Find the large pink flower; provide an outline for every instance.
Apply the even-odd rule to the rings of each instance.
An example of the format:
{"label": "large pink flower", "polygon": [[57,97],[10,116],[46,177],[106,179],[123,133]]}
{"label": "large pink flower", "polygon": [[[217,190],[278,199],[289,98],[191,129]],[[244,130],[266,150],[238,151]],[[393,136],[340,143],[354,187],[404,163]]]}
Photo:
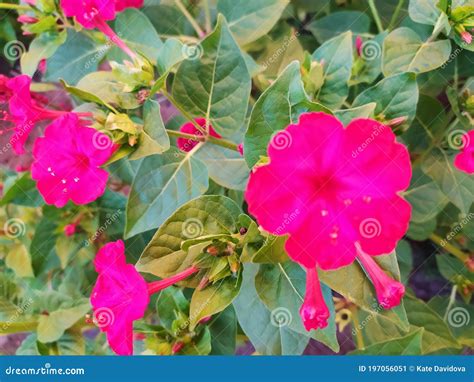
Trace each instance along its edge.
{"label": "large pink flower", "polygon": [[196,267],[191,267],[177,275],[157,282],[147,283],[133,265],[125,263],[125,250],[123,241],[119,240],[107,244],[99,250],[94,261],[95,267],[99,275],[92,291],[90,300],[94,311],[94,320],[103,332],[107,332],[107,339],[113,351],[120,355],[131,355],[133,351],[133,322],[143,317],[149,302],[149,296],[170,286],[190,276],[198,271]]}
{"label": "large pink flower", "polygon": [[76,114],[70,113],[59,118],[45,129],[45,137],[36,139],[33,151],[34,160],[32,168],[32,178],[36,180],[39,191],[48,204],[53,204],[57,207],[63,207],[70,200],[76,204],[87,204],[95,200],[104,193],[109,173],[100,168],[110,157],[117,147],[107,136],[91,128],[85,126]]}
{"label": "large pink flower", "polygon": [[251,174],[246,193],[249,210],[264,229],[276,235],[290,235],[285,245],[289,256],[309,270],[318,267],[325,270],[336,269],[352,263],[357,255],[357,246],[370,255],[390,253],[407,230],[412,207],[398,194],[408,188],[411,177],[410,155],[405,147],[397,142],[391,129],[371,119],[355,119],[346,128],[334,117],[324,113],[308,113],[302,115],[298,124],[292,124],[274,136],[268,148],[269,164],[258,168]]}
{"label": "large pink flower", "polygon": [[92,29],[97,28],[108,37],[132,58],[136,57],[135,53],[129,49],[127,45],[123,42],[107,24],[106,21],[115,20],[116,13],[130,7],[138,8],[143,6],[143,0],[84,0],[80,1],[74,0],[61,0],[61,7],[67,17],[75,17],[77,21],[86,29]]}
{"label": "large pink flower", "polygon": [[463,141],[463,145],[462,152],[455,157],[454,164],[458,169],[465,172],[469,174],[474,174],[474,130],[471,130],[462,137]]}

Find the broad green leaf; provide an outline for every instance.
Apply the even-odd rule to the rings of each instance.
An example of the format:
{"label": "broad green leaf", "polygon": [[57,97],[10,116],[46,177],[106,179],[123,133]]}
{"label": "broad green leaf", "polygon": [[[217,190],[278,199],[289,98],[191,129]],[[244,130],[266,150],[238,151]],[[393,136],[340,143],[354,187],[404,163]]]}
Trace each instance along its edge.
{"label": "broad green leaf", "polygon": [[418,35],[418,34],[409,28],[401,27],[391,32],[384,40],[383,57],[383,72],[386,77],[397,73],[410,72],[421,73],[433,70],[444,64],[449,58],[451,51],[451,44],[449,40],[429,41],[424,42]]}
{"label": "broad green leaf", "polygon": [[230,277],[225,278],[218,281],[214,284],[209,285],[201,290],[197,288],[192,295],[190,307],[190,330],[193,330],[199,322],[202,319],[213,315],[222,311],[229,306],[239,293],[242,282],[242,272],[240,272],[238,278]]}
{"label": "broad green leaf", "polygon": [[423,328],[418,328],[405,336],[391,339],[384,342],[377,343],[360,350],[356,350],[350,353],[352,355],[381,355],[385,356],[396,355],[422,355],[422,338],[424,330]]}
{"label": "broad green leaf", "polygon": [[413,268],[413,256],[411,247],[409,242],[403,239],[397,243],[396,250],[398,261],[401,277],[400,276],[402,284],[407,284]]}
{"label": "broad green leaf", "polygon": [[238,217],[241,213],[240,208],[229,198],[222,196],[202,196],[191,201],[178,208],[161,226],[143,252],[136,266],[139,271],[150,273],[163,278],[174,274],[183,269],[183,263],[188,254],[181,249],[181,244],[192,237],[197,237],[216,234],[231,234],[238,231]]}
{"label": "broad green leaf", "polygon": [[255,285],[258,295],[270,311],[274,311],[278,309],[285,309],[289,314],[288,327],[292,330],[306,336],[310,336],[318,341],[323,343],[335,352],[339,352],[339,345],[336,336],[336,325],[334,320],[335,314],[331,290],[322,284],[323,293],[326,303],[330,311],[330,318],[328,327],[324,329],[310,332],[307,332],[303,325],[299,314],[299,310],[304,300],[306,286],[306,276],[304,270],[297,264],[293,262],[287,262],[282,264],[265,264],[260,266],[260,269],[255,279]]}
{"label": "broad green leaf", "polygon": [[243,331],[247,336],[258,353],[265,355],[301,355],[309,342],[309,337],[300,334],[293,331],[280,320],[276,320],[274,316],[282,314],[287,317],[287,313],[281,310],[272,312],[266,307],[260,299],[255,288],[254,280],[258,270],[258,266],[253,264],[245,264],[243,275],[242,287],[239,296],[235,299],[233,304],[236,312],[239,324]]}
{"label": "broad green leaf", "polygon": [[344,32],[351,31],[355,35],[368,33],[370,26],[370,18],[364,13],[357,11],[338,11],[340,12],[335,12],[316,20],[310,23],[306,28],[313,33],[320,44]]}
{"label": "broad green leaf", "polygon": [[9,268],[13,270],[18,277],[34,277],[34,275],[31,262],[31,258],[26,247],[22,243],[11,245],[8,253],[5,258],[5,265]]}
{"label": "broad green leaf", "polygon": [[379,77],[382,72],[382,54],[384,41],[388,34],[388,30],[380,33],[370,40],[364,40],[360,49],[360,57],[355,62],[353,68],[353,78],[351,78],[350,84],[353,85],[360,83],[366,83],[371,84]]}
{"label": "broad green leaf", "polygon": [[442,191],[450,201],[460,209],[463,214],[468,214],[474,199],[474,181],[473,177],[457,169],[453,164],[453,157],[440,150],[434,150],[422,164],[423,171],[433,179],[438,184]]}
{"label": "broad green leaf", "polygon": [[[115,20],[114,27],[117,34],[127,45],[130,49],[146,57],[151,62],[155,64],[158,53],[163,44],[160,39],[159,35],[150,21],[143,13],[136,9],[130,8],[118,13]],[[120,62],[124,60],[131,60],[122,50],[114,45],[108,54],[109,59]]]}
{"label": "broad green leaf", "polygon": [[144,119],[143,126],[143,130],[140,135],[138,145],[138,149],[132,153],[129,159],[134,160],[154,154],[160,154],[166,151],[170,148],[170,140],[165,128],[160,111],[160,106],[158,102],[154,100],[147,100],[143,107],[143,115]]}
{"label": "broad green leaf", "polygon": [[294,61],[285,69],[270,87],[268,87],[255,104],[251,114],[248,128],[244,142],[244,156],[249,166],[252,167],[258,162],[261,156],[265,156],[267,152],[267,146],[274,134],[279,131],[285,128],[292,122],[293,114],[297,114],[296,110],[303,112],[310,107],[319,108],[320,111],[328,111],[322,105],[314,104],[309,102],[301,81],[301,77],[299,63]]}
{"label": "broad green leaf", "polygon": [[[474,273],[469,271],[464,263],[458,259],[448,254],[442,254],[436,256],[436,260],[438,268],[443,277],[447,280],[455,284],[459,279],[463,279],[468,281],[474,284]],[[448,240],[445,241],[448,242]]]}
{"label": "broad green leaf", "polygon": [[172,93],[177,103],[193,117],[204,117],[221,136],[230,137],[243,126],[247,111],[250,92],[251,82],[246,63],[238,46],[235,42],[224,18],[220,15],[215,30],[202,41],[200,45],[194,47],[192,56],[181,63],[174,79]]}
{"label": "broad green leaf", "polygon": [[19,174],[18,176],[5,178],[2,198],[0,200],[0,206],[8,205],[9,203],[18,205],[36,207],[40,206],[45,203],[42,197],[37,190],[36,183],[31,177],[30,172],[26,172],[23,174]]}
{"label": "broad green leaf", "polygon": [[404,195],[412,207],[411,221],[421,223],[436,217],[438,213],[442,211],[448,202],[448,200],[439,187],[430,177],[426,175],[418,168],[414,170],[411,182],[410,188],[406,191]]}
{"label": "broad green leaf", "polygon": [[238,43],[242,45],[252,42],[267,34],[278,21],[290,0],[255,0],[250,2],[247,0],[219,0],[217,3],[217,11],[225,16],[228,21],[230,29]]}
{"label": "broad green leaf", "polygon": [[287,238],[286,236],[277,236],[269,235],[261,246],[252,256],[251,261],[255,263],[282,263],[288,260],[288,256],[285,250],[285,245]]}
{"label": "broad green leaf", "polygon": [[212,340],[212,348],[211,355],[234,355],[236,346],[237,324],[237,318],[233,306],[231,305],[214,317],[208,325]]}
{"label": "broad green leaf", "polygon": [[338,110],[333,113],[346,127],[352,120],[359,118],[369,118],[373,117],[374,111],[376,107],[376,103],[372,102],[358,107],[348,109]]}
{"label": "broad green leaf", "polygon": [[409,229],[407,233],[407,236],[412,239],[418,241],[423,241],[428,239],[431,234],[435,231],[437,226],[437,221],[435,217],[433,219],[419,223],[412,221],[410,224]]}
{"label": "broad green leaf", "polygon": [[173,38],[168,38],[158,52],[157,61],[157,65],[159,72],[161,76],[166,73],[170,71],[175,65],[185,59],[187,57],[182,53],[186,46],[177,39]]}
{"label": "broad green leaf", "polygon": [[85,339],[83,335],[80,331],[74,331],[70,330],[65,332],[65,334],[58,340],[56,344],[58,351],[59,355],[76,355],[74,356],[84,355],[86,351],[85,348]]}
{"label": "broad green leaf", "polygon": [[36,37],[30,44],[27,52],[21,56],[21,61],[20,59],[22,73],[31,77],[35,74],[39,64],[42,59],[47,59],[53,55],[59,47],[62,44],[66,41],[67,33],[65,32],[58,33],[48,32],[43,32]]}
{"label": "broad green leaf", "polygon": [[88,301],[72,308],[61,309],[51,312],[47,315],[44,314],[40,315],[37,331],[38,339],[40,342],[47,343],[57,341],[64,333],[64,332],[82,318],[90,311],[90,305]]}
{"label": "broad green leaf", "polygon": [[[394,309],[388,310],[382,309],[376,299],[374,288],[371,282],[357,261],[350,265],[334,271],[319,271],[321,281],[332,289],[357,305],[362,309],[376,316],[382,316],[395,324],[404,330],[408,330],[408,321],[403,303]],[[392,277],[399,279],[400,275],[395,252],[389,255],[378,256],[373,259]]]}
{"label": "broad green leaf", "polygon": [[137,171],[131,190],[127,204],[127,208],[125,236],[129,238],[139,233],[151,230],[158,227],[179,207],[190,200],[203,194],[208,189],[208,173],[204,164],[193,156],[193,151],[186,154],[181,153],[176,148],[161,155],[155,155],[144,158]]}
{"label": "broad green leaf", "polygon": [[453,336],[448,326],[439,315],[424,302],[409,295],[404,299],[408,317],[412,330],[418,328],[424,328],[422,340],[422,348],[423,354],[431,353],[444,348],[458,348],[461,346]]}
{"label": "broad green leaf", "polygon": [[243,157],[237,152],[211,144],[206,144],[204,148],[196,153],[196,158],[200,159],[207,167],[210,178],[218,184],[229,189],[245,191],[250,171]]}
{"label": "broad green leaf", "polygon": [[97,44],[83,33],[68,30],[66,42],[58,48],[52,57],[48,59],[47,72],[45,78],[46,81],[57,81],[62,78],[67,82],[74,85],[87,74],[96,71],[99,63],[107,51],[107,46]]}
{"label": "broad green leaf", "polygon": [[437,6],[437,1],[431,0],[410,0],[408,9],[409,13],[411,19],[416,22],[422,24],[435,25],[441,13],[440,9]]}
{"label": "broad green leaf", "polygon": [[375,109],[375,116],[385,120],[390,120],[399,117],[406,117],[407,121],[403,126],[408,127],[414,119],[416,112],[416,107],[418,100],[419,94],[415,73],[404,73],[385,78],[373,86],[367,89],[358,95],[351,106],[356,107],[364,105],[368,103],[375,102],[377,105]]}
{"label": "broad green leaf", "polygon": [[353,63],[352,36],[352,32],[346,32],[327,41],[323,44],[313,53],[312,57],[323,65],[324,74],[322,87],[320,88],[316,97],[321,103],[331,109],[340,108],[348,96],[349,88],[348,83],[351,76],[351,71]]}

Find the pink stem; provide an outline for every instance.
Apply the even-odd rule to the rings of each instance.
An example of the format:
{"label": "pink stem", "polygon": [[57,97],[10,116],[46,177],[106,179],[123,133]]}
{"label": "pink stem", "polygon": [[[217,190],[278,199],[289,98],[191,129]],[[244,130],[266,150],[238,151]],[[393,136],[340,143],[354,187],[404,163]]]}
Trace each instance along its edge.
{"label": "pink stem", "polygon": [[193,266],[171,277],[158,281],[153,282],[148,284],[148,291],[150,295],[160,291],[169,287],[187,278],[200,270],[197,267]]}
{"label": "pink stem", "polygon": [[96,27],[103,33],[114,43],[121,49],[134,61],[137,57],[137,56],[126,44],[114,31],[101,17],[97,16],[94,19]]}

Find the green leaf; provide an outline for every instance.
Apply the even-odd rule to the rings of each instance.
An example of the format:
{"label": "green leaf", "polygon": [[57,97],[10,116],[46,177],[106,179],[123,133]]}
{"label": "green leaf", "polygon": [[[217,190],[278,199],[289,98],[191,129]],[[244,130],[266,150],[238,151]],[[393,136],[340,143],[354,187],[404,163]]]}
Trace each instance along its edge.
{"label": "green leaf", "polygon": [[227,277],[218,281],[214,284],[209,285],[203,289],[195,289],[191,299],[190,310],[190,330],[194,329],[201,319],[211,316],[222,311],[229,306],[239,293],[242,282],[242,271],[237,278],[231,277]]}
{"label": "green leaf", "polygon": [[250,43],[267,34],[278,21],[290,0],[255,0],[251,2],[247,0],[219,0],[217,4],[217,11],[225,16],[228,21],[230,29],[238,43],[242,45]]}
{"label": "green leaf", "polygon": [[157,299],[157,306],[156,306],[159,316],[160,324],[169,330],[172,328],[172,323],[178,316],[180,312],[188,314],[187,313],[189,309],[189,303],[185,297],[181,289],[174,287],[170,287],[161,291]]}
{"label": "green leaf", "polygon": [[354,119],[361,118],[369,118],[373,117],[374,111],[376,107],[376,102],[372,102],[358,107],[347,109],[334,111],[334,115],[346,126]]}
{"label": "green leaf", "polygon": [[335,109],[340,108],[348,96],[349,88],[348,83],[351,76],[351,72],[353,63],[352,34],[350,31],[342,34],[327,41],[323,44],[313,53],[312,57],[323,65],[324,74],[323,78],[324,82],[316,97],[321,103],[331,109]]}
{"label": "green leaf", "polygon": [[[118,14],[115,20],[114,27],[116,33],[127,45],[130,49],[146,57],[151,63],[156,64],[156,58],[160,49],[163,45],[158,34],[150,20],[141,12],[137,9],[129,8]],[[108,59],[120,62],[126,59],[131,60],[120,48],[113,46],[108,55]]]}
{"label": "green leaf", "polygon": [[266,237],[264,242],[256,252],[252,256],[251,261],[255,263],[280,263],[284,262],[288,260],[288,256],[285,249],[285,244],[288,236],[276,236],[270,235]]}
{"label": "green leaf", "polygon": [[423,328],[418,328],[405,336],[391,339],[387,341],[377,343],[369,346],[361,350],[356,350],[350,353],[352,355],[381,355],[385,356],[396,355],[422,355],[422,338],[424,330]]}
{"label": "green leaf", "polygon": [[454,167],[453,162],[453,156],[447,155],[444,151],[436,149],[431,154],[422,164],[423,171],[433,179],[438,184],[442,191],[450,201],[460,209],[463,214],[468,214],[471,206],[474,201],[474,178]]}
{"label": "green leaf", "polygon": [[439,187],[430,177],[426,175],[419,169],[415,169],[412,178],[410,188],[404,195],[412,207],[412,212],[411,221],[421,223],[434,218],[442,211],[448,202],[448,200]]}
{"label": "green leaf", "polygon": [[406,27],[402,27],[391,32],[384,40],[383,57],[383,72],[386,77],[397,73],[410,72],[421,73],[433,70],[443,65],[449,58],[451,51],[451,44],[449,40],[429,41],[424,42],[415,31]]}
{"label": "green leaf", "polygon": [[293,115],[307,110],[309,106],[315,109],[317,108],[321,111],[329,111],[321,105],[310,103],[305,92],[302,84],[299,63],[295,61],[289,65],[263,94],[259,98],[255,104],[251,114],[248,128],[244,142],[244,156],[249,166],[252,167],[259,161],[260,157],[266,155],[268,144],[275,133],[287,127],[292,121]]}
{"label": "green leaf", "polygon": [[30,44],[27,52],[21,56],[21,61],[20,59],[22,73],[31,77],[35,74],[39,64],[42,59],[46,59],[52,56],[61,45],[66,41],[67,33],[65,32],[58,33],[54,32],[45,32],[38,35]]}
{"label": "green leaf", "polygon": [[193,156],[193,151],[184,154],[174,148],[159,156],[155,155],[144,158],[137,171],[131,190],[127,205],[125,237],[129,238],[135,235],[158,227],[179,207],[190,200],[203,194],[208,189],[208,173],[204,164]]}
{"label": "green leaf", "polygon": [[422,348],[423,354],[430,353],[445,348],[460,348],[461,346],[453,336],[448,326],[438,314],[425,303],[409,295],[404,299],[408,317],[412,330],[418,328],[424,328],[422,343]]}
{"label": "green leaf", "polygon": [[238,318],[239,325],[250,340],[257,352],[263,355],[299,355],[303,353],[309,341],[309,337],[302,335],[291,330],[288,326],[276,324],[272,314],[260,299],[255,288],[254,280],[258,270],[258,266],[253,264],[245,264],[243,272],[243,281],[241,290],[239,296],[235,299],[233,304]]}
{"label": "green leaf", "polygon": [[64,333],[68,329],[74,325],[78,321],[85,316],[85,314],[89,312],[91,308],[89,303],[86,299],[86,302],[71,308],[59,309],[46,315],[44,314],[40,315],[37,331],[38,340],[43,343],[47,343],[57,341]]}
{"label": "green leaf", "polygon": [[59,355],[76,355],[76,356],[85,354],[85,339],[80,331],[74,331],[70,330],[65,333],[57,342],[57,347]]}
{"label": "green leaf", "polygon": [[91,39],[82,33],[68,30],[66,42],[58,48],[52,57],[48,59],[47,72],[45,78],[46,81],[59,81],[61,78],[73,85],[77,83],[84,76],[89,73],[96,71],[99,63],[108,48],[104,45],[98,45]]}
{"label": "green leaf", "polygon": [[163,122],[161,115],[159,102],[152,100],[147,100],[143,107],[143,115],[144,117],[143,130],[139,137],[138,148],[135,152],[132,153],[129,159],[134,160],[155,154],[160,154],[166,151],[170,148],[170,140]]}
{"label": "green leaf", "polygon": [[369,32],[370,24],[370,18],[364,13],[357,11],[338,11],[340,12],[335,12],[316,20],[307,25],[307,29],[313,33],[320,44],[342,33],[350,31],[355,35],[367,33]]}
{"label": "green leaf", "polygon": [[187,264],[182,264],[188,255],[181,247],[182,242],[188,239],[192,236],[197,237],[216,234],[231,234],[238,231],[238,217],[241,213],[240,208],[229,198],[222,196],[202,196],[191,201],[178,208],[171,217],[166,220],[157,231],[148,245],[143,252],[136,266],[139,271],[150,273],[162,278],[168,277],[184,269]]}
{"label": "green leaf", "polygon": [[367,89],[358,95],[351,106],[356,107],[361,106],[374,101],[377,105],[375,111],[375,116],[386,120],[390,120],[399,117],[407,117],[407,122],[403,125],[406,127],[410,125],[414,118],[416,113],[416,107],[419,95],[415,73],[404,73],[385,78],[375,85]]}
{"label": "green leaf", "polygon": [[157,61],[157,65],[160,75],[162,75],[170,71],[176,64],[180,62],[186,58],[183,53],[184,45],[178,39],[172,38],[168,38],[158,52]]}
{"label": "green leaf", "polygon": [[361,55],[354,64],[353,69],[354,75],[350,82],[351,86],[360,83],[366,83],[371,84],[378,78],[382,71],[382,53],[384,41],[388,34],[388,30],[380,33],[370,40],[364,40],[361,47]]}
{"label": "green leaf", "polygon": [[429,0],[410,0],[408,9],[410,18],[417,23],[431,25],[435,25],[441,13],[437,6],[437,1]]}
{"label": "green leaf", "polygon": [[212,340],[212,348],[211,355],[234,355],[236,346],[237,324],[237,318],[233,306],[231,305],[219,314],[216,315],[208,325]]}
{"label": "green leaf", "polygon": [[9,251],[5,258],[5,265],[9,268],[13,270],[18,277],[34,277],[34,275],[31,262],[31,258],[26,247],[21,243],[12,245],[9,250]]}
{"label": "green leaf", "polygon": [[303,325],[299,314],[299,310],[304,300],[306,286],[306,276],[304,270],[297,264],[293,262],[287,262],[282,264],[269,264],[261,265],[258,273],[255,279],[255,285],[258,295],[270,311],[273,311],[286,309],[289,314],[288,327],[292,330],[306,336],[310,336],[318,341],[323,343],[335,352],[339,352],[339,345],[336,336],[335,312],[330,288],[322,285],[323,293],[326,303],[330,311],[330,318],[328,327],[324,329],[310,332],[307,332]]}
{"label": "green leaf", "polygon": [[[357,305],[363,310],[368,312],[376,317],[382,316],[401,328],[403,330],[408,330],[408,321],[403,303],[395,308],[388,310],[381,309],[375,295],[374,287],[358,262],[355,262],[350,265],[334,271],[319,271],[321,281],[332,289]],[[391,253],[393,254],[374,257],[374,260],[391,276],[399,280],[400,276],[399,270],[395,253]]]}
{"label": "green leaf", "polygon": [[229,189],[245,191],[250,171],[243,157],[238,152],[207,143],[204,148],[196,153],[196,158],[200,159],[207,167],[210,178],[218,184]]}
{"label": "green leaf", "polygon": [[0,201],[0,206],[4,206],[10,203],[13,204],[25,206],[36,207],[41,206],[44,202],[42,197],[37,190],[35,181],[31,179],[31,173],[27,172],[14,177],[5,178],[3,195]]}
{"label": "green leaf", "polygon": [[246,63],[238,46],[234,40],[223,17],[219,16],[215,30],[203,40],[201,44],[193,48],[193,54],[203,53],[201,57],[191,57],[181,63],[174,80],[172,92],[175,99],[181,107],[194,117],[204,117],[221,136],[230,137],[244,125],[250,92],[251,82]]}

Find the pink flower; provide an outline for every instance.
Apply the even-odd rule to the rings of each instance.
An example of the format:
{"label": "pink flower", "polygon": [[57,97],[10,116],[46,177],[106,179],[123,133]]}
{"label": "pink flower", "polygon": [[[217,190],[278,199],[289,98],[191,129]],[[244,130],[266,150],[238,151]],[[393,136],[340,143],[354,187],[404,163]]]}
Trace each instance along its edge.
{"label": "pink flower", "polygon": [[35,17],[30,16],[25,14],[18,16],[17,20],[19,23],[28,24],[32,24],[38,22],[38,19]]}
{"label": "pink flower", "polygon": [[[58,119],[46,128],[44,137],[36,140],[33,151],[34,160],[32,168],[32,178],[37,181],[37,187],[47,204],[53,204],[57,207],[64,207],[70,200],[79,205],[91,203],[104,193],[109,173],[100,168],[110,157],[117,148],[108,137],[92,128],[86,127],[76,114],[68,113]],[[102,145],[106,141],[110,144]]]}
{"label": "pink flower", "polygon": [[[178,148],[182,151],[187,152],[191,151],[199,142],[199,141],[188,138],[177,138],[177,144]],[[201,137],[203,135],[196,127],[192,122],[188,122],[181,126],[180,132]],[[209,132],[210,136],[217,138],[221,138],[221,136],[217,133],[215,131],[210,125],[209,128]],[[194,119],[198,125],[205,128],[206,124],[206,120],[203,118]]]}
{"label": "pink flower", "polygon": [[97,28],[103,33],[120,48],[133,59],[136,58],[136,54],[128,48],[128,47],[115,33],[108,25],[106,21],[114,20],[116,16],[116,12],[119,12],[129,7],[133,7],[138,8],[143,6],[143,0],[84,0],[80,1],[74,0],[61,0],[60,5],[67,17],[75,17],[77,21],[86,29],[92,29]]}
{"label": "pink flower", "polygon": [[363,41],[361,37],[357,35],[355,43],[356,47],[357,54],[360,58],[362,55]]}
{"label": "pink flower", "polygon": [[6,81],[6,88],[10,91],[7,93],[9,105],[9,116],[5,117],[6,121],[11,121],[14,125],[14,133],[11,138],[10,142],[14,150],[18,154],[25,153],[24,146],[32,130],[37,122],[44,120],[52,120],[68,112],[45,109],[39,106],[38,102],[32,99],[32,95],[30,91],[31,77],[24,75],[19,75]]}
{"label": "pink flower", "polygon": [[244,147],[242,142],[241,144],[239,144],[237,148],[238,148],[238,151],[241,156],[244,156]]}
{"label": "pink flower", "polygon": [[385,309],[390,309],[399,305],[404,295],[405,291],[404,285],[386,275],[382,269],[378,265],[371,255],[365,254],[362,250],[358,250],[357,258],[369,276],[374,286],[379,304]]}
{"label": "pink flower", "polygon": [[454,163],[455,167],[464,172],[470,174],[474,174],[474,130],[472,130],[463,135],[462,140],[463,138],[463,143],[462,152],[458,154],[455,158]]}
{"label": "pink flower", "polygon": [[307,271],[307,278],[305,299],[300,309],[300,315],[307,331],[313,329],[324,328],[328,325],[327,321],[330,315],[329,311],[326,305],[323,297],[321,288],[316,268],[309,268]]}
{"label": "pink flower", "polygon": [[65,236],[69,237],[73,236],[76,232],[77,229],[77,225],[75,224],[69,224],[64,227],[64,232]]}
{"label": "pink flower", "polygon": [[460,33],[461,39],[468,45],[472,43],[472,36],[469,32],[465,31],[464,31]]}
{"label": "pink flower", "polygon": [[308,113],[301,116],[298,124],[292,124],[274,136],[268,147],[270,164],[256,168],[250,177],[246,193],[249,210],[263,228],[275,235],[289,235],[285,247],[290,257],[309,270],[317,267],[326,270],[336,269],[350,264],[356,259],[356,244],[369,255],[379,255],[391,252],[408,228],[411,211],[411,206],[398,194],[408,188],[411,177],[411,167],[409,154],[405,146],[399,144],[390,128],[370,119],[358,119],[351,122],[346,128],[334,117],[324,113]]}
{"label": "pink flower", "polygon": [[99,275],[90,298],[95,320],[100,329],[107,334],[107,339],[113,351],[120,355],[131,355],[133,351],[133,322],[142,318],[148,305],[150,295],[178,282],[198,271],[194,266],[183,272],[168,279],[162,280],[148,284],[132,265],[125,262],[125,250],[123,241],[119,240],[107,244],[99,250],[94,261],[96,270]]}

